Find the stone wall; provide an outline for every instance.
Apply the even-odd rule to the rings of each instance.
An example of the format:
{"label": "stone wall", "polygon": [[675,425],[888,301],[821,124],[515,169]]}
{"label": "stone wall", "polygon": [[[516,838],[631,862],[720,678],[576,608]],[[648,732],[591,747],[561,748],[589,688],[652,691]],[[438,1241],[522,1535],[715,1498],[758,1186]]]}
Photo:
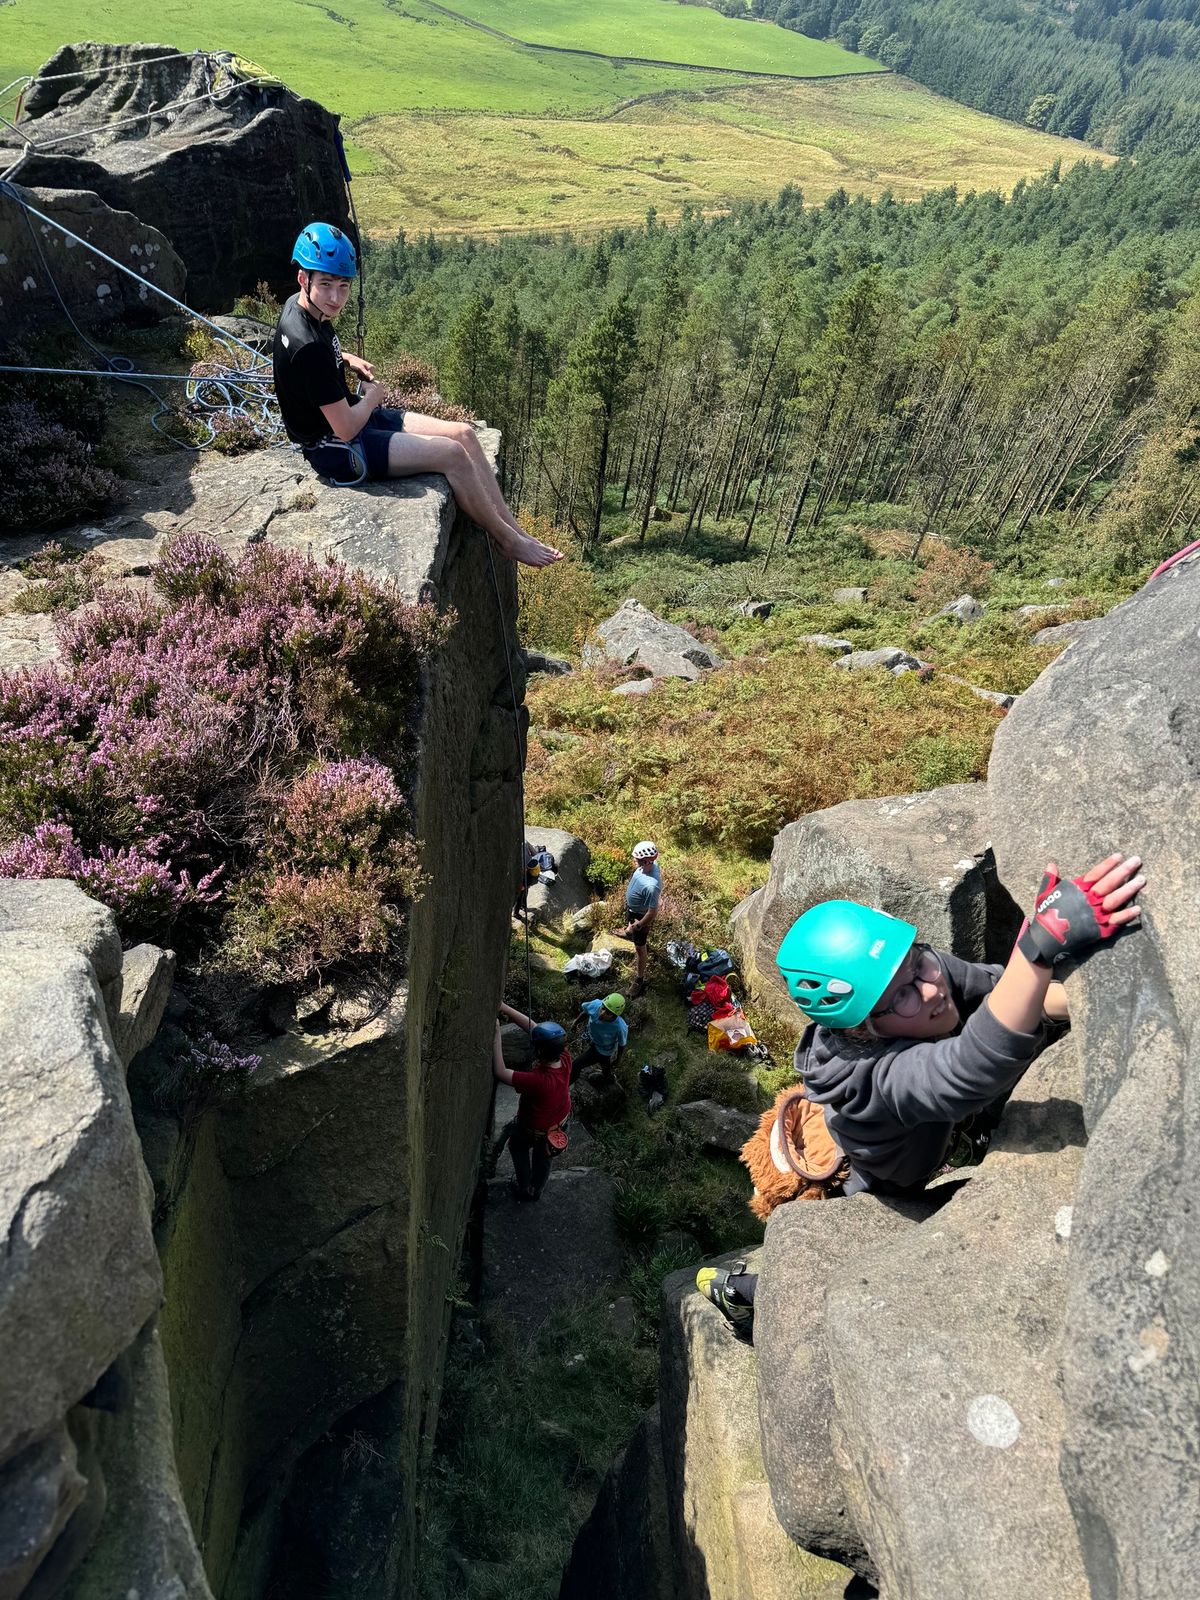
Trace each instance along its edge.
{"label": "stone wall", "polygon": [[[411,1593],[417,1489],[433,1440],[451,1291],[491,1098],[490,1045],[518,870],[518,747],[502,641],[516,614],[512,564],[490,565],[483,533],[456,516],[443,479],[419,479],[347,493],[322,486],[295,457],[279,451],[244,460],[168,461],[125,511],[89,533],[114,570],[151,566],[162,539],[181,527],[201,527],[234,553],[263,534],[292,548],[333,554],[456,611],[459,623],[426,672],[413,810],[431,884],[412,915],[408,977],[386,1004],[315,1032],[294,1031],[269,1046],[243,1100],[177,1120],[138,1091],[153,1078],[153,1044],[131,1072],[144,1168],[113,1038],[145,1046],[158,1016],[121,1013],[120,948],[107,915],[67,885],[6,885],[2,913],[20,933],[4,951],[18,1034],[0,1053],[4,1199],[11,1227],[35,1231],[43,1289],[8,1274],[0,1301],[0,1331],[25,1339],[31,1374],[0,1453],[0,1471],[24,1486],[13,1530],[20,1581],[0,1594],[69,1594],[73,1600],[196,1600],[347,1593],[380,1600]],[[10,1168],[31,1138],[9,1113],[28,1104],[29,1115],[64,1129],[63,1162]],[[46,1569],[36,1590],[21,1587],[74,1514],[71,1579]],[[161,1013],[163,968],[130,951],[124,959]],[[89,1167],[72,1153],[86,1134],[98,1150]],[[26,948],[33,905],[45,947]],[[48,1362],[59,1328],[80,1333]],[[0,1514],[0,1564],[11,1521]]]}

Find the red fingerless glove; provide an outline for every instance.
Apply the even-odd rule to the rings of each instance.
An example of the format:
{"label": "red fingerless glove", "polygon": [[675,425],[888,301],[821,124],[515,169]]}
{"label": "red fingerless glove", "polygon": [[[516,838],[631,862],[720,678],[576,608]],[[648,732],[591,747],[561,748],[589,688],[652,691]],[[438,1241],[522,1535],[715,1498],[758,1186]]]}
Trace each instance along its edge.
{"label": "red fingerless glove", "polygon": [[1049,965],[1061,958],[1074,955],[1091,945],[1113,936],[1118,930],[1104,910],[1101,897],[1081,878],[1060,880],[1056,866],[1051,862],[1042,879],[1033,916],[1021,930],[1016,946],[1031,963]]}

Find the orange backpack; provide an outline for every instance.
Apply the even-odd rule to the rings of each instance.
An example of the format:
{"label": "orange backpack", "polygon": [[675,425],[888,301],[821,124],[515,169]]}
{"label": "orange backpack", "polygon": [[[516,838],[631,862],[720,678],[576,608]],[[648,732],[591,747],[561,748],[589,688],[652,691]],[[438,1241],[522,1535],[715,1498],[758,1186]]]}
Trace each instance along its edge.
{"label": "orange backpack", "polygon": [[758,1128],[744,1146],[740,1158],[747,1167],[756,1190],[749,1206],[764,1221],[778,1204],[790,1200],[821,1200],[839,1197],[851,1165],[827,1128],[823,1106],[809,1100],[803,1086],[780,1091],[772,1108],[762,1114]]}

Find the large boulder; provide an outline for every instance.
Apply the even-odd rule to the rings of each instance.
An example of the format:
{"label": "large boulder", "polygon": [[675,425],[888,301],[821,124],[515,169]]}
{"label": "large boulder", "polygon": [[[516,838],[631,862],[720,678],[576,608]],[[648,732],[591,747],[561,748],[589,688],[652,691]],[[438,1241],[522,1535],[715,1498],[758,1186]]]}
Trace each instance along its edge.
{"label": "large boulder", "polygon": [[790,1540],[774,1514],[760,1452],[755,1351],[737,1338],[720,1312],[696,1291],[694,1267],[667,1277],[663,1286],[662,1368],[660,1394],[668,1509],[680,1600],[725,1596],[738,1600],[841,1600],[850,1572],[801,1549]]}
{"label": "large boulder", "polygon": [[90,191],[108,206],[154,222],[185,264],[189,302],[205,310],[222,309],[262,279],[290,292],[288,266],[299,223],[314,217],[342,226],[349,220],[346,189],[337,147],[338,119],[317,103],[295,95],[276,81],[256,82],[226,54],[181,51],[163,44],[114,45],[88,43],[63,46],[45,65],[25,95],[21,133],[47,149],[29,153],[19,169],[21,182],[44,190]]}
{"label": "large boulder", "polygon": [[1064,1419],[1058,1381],[1068,1248],[1060,1218],[1074,1195],[1082,1151],[1069,1143],[1055,1154],[993,1156],[930,1222],[857,1257],[832,1285],[827,1300],[826,1335],[837,1412],[834,1445],[852,1511],[878,1569],[881,1593],[919,1600],[969,1594],[973,1600],[1018,1600],[1051,1593],[1059,1600],[1089,1600],[1079,1543],[1058,1471]]}
{"label": "large boulder", "polygon": [[1078,619],[1039,629],[1033,636],[1033,643],[1037,645],[1066,645],[1082,638],[1094,630],[1097,622],[1104,619]]}
{"label": "large boulder", "polygon": [[729,927],[742,972],[754,998],[797,1032],[803,1020],[790,1001],[774,963],[779,946],[795,918],[815,904],[832,897],[859,900],[916,924],[922,938],[968,959],[1006,959],[1019,918],[997,881],[989,841],[989,823],[984,785],[954,785],[906,796],[847,802],[809,815],[783,829],[774,842],[768,882],[734,909]]}
{"label": "large boulder", "polygon": [[526,840],[535,847],[548,849],[557,863],[553,879],[540,878],[529,887],[526,906],[539,922],[557,922],[590,904],[591,894],[587,873],[591,857],[589,848],[584,841],[561,829],[527,826]]}
{"label": "large boulder", "polygon": [[774,1508],[782,1526],[798,1545],[869,1575],[875,1571],[859,1528],[850,1513],[843,1484],[833,1465],[831,1435],[834,1407],[825,1328],[825,1298],[829,1285],[855,1276],[857,1256],[874,1247],[894,1242],[931,1212],[931,1203],[885,1200],[864,1193],[842,1201],[783,1204],[768,1221],[761,1261],[761,1280],[755,1303],[755,1345],[758,1361],[758,1399],[761,1445]]}
{"label": "large boulder", "polygon": [[1060,1466],[1079,1532],[1092,1594],[1105,1600],[1182,1600],[1195,1592],[1197,1517],[1195,1464],[1200,1457],[1200,1241],[1196,1231],[1200,1128],[1200,906],[1194,877],[1200,853],[1200,720],[1195,693],[1200,562],[1180,563],[1094,625],[1024,693],[997,734],[989,786],[998,859],[1004,882],[1027,901],[1048,858],[1077,872],[1118,846],[1141,853],[1148,864],[1143,930],[1092,953],[1066,981],[1083,1074],[1083,1107],[1090,1139],[1073,1210],[1062,1360],[1066,1431]]}
{"label": "large boulder", "polygon": [[662,620],[635,599],[625,601],[616,613],[595,626],[596,639],[585,646],[583,658],[585,665],[598,665],[605,662],[621,666],[638,665],[647,668],[656,677],[676,677],[693,680],[706,671],[723,665],[721,657],[680,626]]}
{"label": "large boulder", "polygon": [[[0,1374],[0,1462],[52,1431],[134,1338],[158,1306],[162,1283],[144,1190],[145,1177],[121,1067],[113,1048],[99,984],[89,954],[105,972],[115,937],[110,915],[70,884],[48,885],[49,895],[30,894],[37,885],[0,885],[7,925],[0,957],[0,1223],[8,1243],[0,1291],[0,1347],[7,1353]],[[52,898],[64,908],[64,928],[58,936],[38,921]],[[22,931],[23,907],[31,907],[28,931]]]}
{"label": "large boulder", "polygon": [[148,322],[160,317],[167,304],[148,287],[153,284],[179,299],[185,292],[185,267],[154,213],[154,227],[133,214],[119,202],[109,203],[90,191],[90,184],[49,187],[30,186],[28,162],[22,169],[23,185],[13,185],[20,200],[137,273],[133,279],[10,201],[0,207],[0,310],[4,317],[4,338],[51,329],[64,331],[65,321],[56,286],[79,322],[94,329],[120,322]]}

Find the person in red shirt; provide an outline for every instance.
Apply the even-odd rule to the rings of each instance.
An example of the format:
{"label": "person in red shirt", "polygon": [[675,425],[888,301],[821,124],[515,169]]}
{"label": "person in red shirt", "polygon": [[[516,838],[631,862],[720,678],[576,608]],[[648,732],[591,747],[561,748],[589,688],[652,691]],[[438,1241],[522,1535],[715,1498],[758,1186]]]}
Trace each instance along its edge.
{"label": "person in red shirt", "polygon": [[571,1112],[570,1085],[572,1063],[564,1028],[553,1022],[533,1023],[530,1017],[502,1003],[501,1014],[530,1033],[533,1049],[532,1069],[513,1071],[505,1066],[499,1024],[495,1029],[493,1053],[493,1076],[517,1089],[519,1097],[517,1116],[506,1132],[516,1177],[511,1189],[518,1200],[538,1201],[547,1180],[555,1151],[551,1137],[561,1131]]}

